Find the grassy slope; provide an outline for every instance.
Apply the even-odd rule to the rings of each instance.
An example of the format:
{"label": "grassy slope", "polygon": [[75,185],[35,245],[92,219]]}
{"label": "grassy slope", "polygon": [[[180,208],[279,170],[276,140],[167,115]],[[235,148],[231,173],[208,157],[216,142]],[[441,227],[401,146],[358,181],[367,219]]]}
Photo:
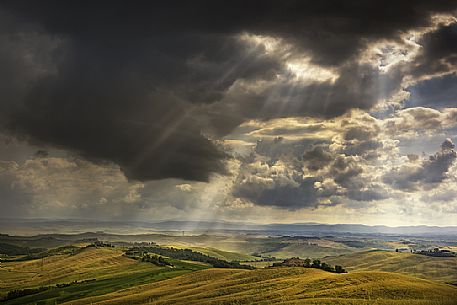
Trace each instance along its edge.
{"label": "grassy slope", "polygon": [[137,262],[122,255],[122,251],[109,248],[88,248],[75,255],[60,255],[45,257],[43,260],[39,259],[21,262],[17,262],[3,263],[0,272],[1,290],[8,290],[16,288],[32,287],[62,283],[67,283],[76,280],[80,281],[89,279],[116,276],[122,274],[131,274],[139,271],[152,270],[157,268],[155,265]]}
{"label": "grassy slope", "polygon": [[409,274],[419,277],[439,280],[451,283],[457,283],[457,257],[447,258],[431,257],[409,253],[400,253],[378,250],[373,250],[338,256],[330,258],[325,258],[324,261],[329,263],[342,265],[347,269],[361,271],[363,270],[397,272]]}
{"label": "grassy slope", "polygon": [[75,305],[84,304],[160,304],[375,304],[382,305],[395,304],[399,305],[430,304],[455,304],[454,300],[457,293],[457,287],[437,282],[415,278],[407,275],[379,272],[356,272],[345,274],[335,274],[316,269],[294,268],[272,268],[258,270],[210,269],[201,271],[152,284],[148,284],[105,295],[67,303]]}
{"label": "grassy slope", "polygon": [[91,279],[96,279],[96,281],[76,284],[62,288],[54,288],[41,293],[23,297],[3,303],[7,304],[31,304],[41,300],[43,304],[53,304],[80,298],[113,292],[117,290],[170,278],[198,270],[209,268],[203,264],[182,261],[170,260],[176,268],[158,267],[150,263],[143,263],[123,256],[120,250],[108,248],[88,248],[75,255],[59,255],[45,258],[42,269],[40,260],[35,260],[23,262],[4,263],[0,269],[0,292],[5,295],[8,290],[53,285],[57,283],[69,283],[75,280],[81,281]]}

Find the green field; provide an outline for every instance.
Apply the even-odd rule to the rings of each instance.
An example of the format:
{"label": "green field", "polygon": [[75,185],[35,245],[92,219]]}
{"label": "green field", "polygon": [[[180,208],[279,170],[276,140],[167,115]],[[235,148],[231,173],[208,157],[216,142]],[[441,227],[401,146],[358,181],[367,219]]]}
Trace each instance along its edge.
{"label": "green field", "polygon": [[457,257],[433,257],[410,253],[400,253],[389,251],[375,250],[371,250],[333,257],[325,258],[325,261],[331,264],[337,264],[345,266],[346,270],[369,271],[379,271],[396,272],[413,275],[417,277],[439,280],[450,283],[457,284]]}

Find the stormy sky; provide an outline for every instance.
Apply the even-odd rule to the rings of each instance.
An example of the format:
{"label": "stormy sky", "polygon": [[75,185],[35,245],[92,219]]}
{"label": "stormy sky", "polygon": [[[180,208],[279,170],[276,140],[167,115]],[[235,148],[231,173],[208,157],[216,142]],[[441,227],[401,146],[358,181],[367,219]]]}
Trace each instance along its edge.
{"label": "stormy sky", "polygon": [[364,1],[360,0],[308,1],[25,1],[0,1],[0,210],[3,218],[64,218],[133,220],[192,219],[236,220],[262,223],[273,222],[315,222],[401,225],[410,224],[457,225],[457,87],[457,1]]}

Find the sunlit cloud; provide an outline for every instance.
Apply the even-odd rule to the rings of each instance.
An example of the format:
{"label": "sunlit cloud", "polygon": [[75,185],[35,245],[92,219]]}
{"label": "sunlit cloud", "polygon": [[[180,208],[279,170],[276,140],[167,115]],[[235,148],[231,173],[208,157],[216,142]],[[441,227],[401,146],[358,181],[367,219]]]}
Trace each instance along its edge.
{"label": "sunlit cloud", "polygon": [[239,37],[244,41],[258,45],[263,45],[265,54],[278,58],[282,62],[284,69],[283,73],[277,75],[277,79],[289,79],[292,81],[298,81],[302,83],[317,82],[323,82],[327,81],[334,82],[338,76],[337,71],[314,64],[311,61],[311,57],[302,55],[300,51],[296,50],[293,45],[281,39],[273,37],[256,35],[244,33]]}
{"label": "sunlit cloud", "polygon": [[457,22],[456,16],[444,14],[445,15],[436,15],[432,16],[430,25],[419,29],[413,29],[405,33],[403,33],[395,40],[385,41],[377,41],[369,45],[369,47],[362,53],[362,62],[366,62],[372,64],[384,73],[390,72],[388,71],[398,65],[410,63],[417,57],[422,48],[421,40],[424,35],[435,31],[440,27],[450,25]]}

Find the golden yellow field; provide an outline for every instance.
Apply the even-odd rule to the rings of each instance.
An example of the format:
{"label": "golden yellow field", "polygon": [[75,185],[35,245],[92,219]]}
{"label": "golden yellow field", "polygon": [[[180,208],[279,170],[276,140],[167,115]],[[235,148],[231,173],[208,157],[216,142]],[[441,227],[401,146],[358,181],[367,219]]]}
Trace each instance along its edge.
{"label": "golden yellow field", "polygon": [[[188,273],[211,267],[207,264],[198,262],[168,259],[174,266],[157,266],[148,262],[143,262],[124,256],[122,251],[118,248],[91,247],[82,248],[74,254],[61,254],[39,259],[17,262],[2,262],[0,270],[0,298],[5,299],[1,303],[6,305],[45,304],[53,305],[88,297],[107,294],[127,288],[172,278]],[[12,296],[10,292],[19,291],[19,296]],[[30,288],[36,289],[31,292]]]}
{"label": "golden yellow field", "polygon": [[368,271],[377,271],[398,272],[413,275],[417,277],[432,279],[457,284],[457,257],[432,257],[410,253],[399,253],[390,251],[372,250],[342,255],[330,258],[325,258],[324,261],[333,264],[343,265],[347,270]]}
{"label": "golden yellow field", "polygon": [[158,269],[155,265],[137,262],[124,256],[121,250],[109,248],[87,248],[77,254],[73,255],[64,254],[21,262],[16,262],[2,263],[0,270],[0,292],[14,289],[34,287],[49,285],[59,283],[68,283],[76,280],[81,281],[95,278],[100,279],[129,274],[135,275],[136,272],[142,272],[149,270]]}
{"label": "golden yellow field", "polygon": [[117,304],[121,305],[128,304],[371,304],[386,305],[395,304],[399,305],[416,304],[442,304],[455,305],[457,298],[457,287],[442,283],[416,278],[406,275],[382,272],[353,272],[345,274],[335,274],[316,269],[308,269],[307,268],[274,268],[253,270],[209,269],[195,272],[171,279],[149,284],[134,287],[108,294],[69,302],[64,304]]}

